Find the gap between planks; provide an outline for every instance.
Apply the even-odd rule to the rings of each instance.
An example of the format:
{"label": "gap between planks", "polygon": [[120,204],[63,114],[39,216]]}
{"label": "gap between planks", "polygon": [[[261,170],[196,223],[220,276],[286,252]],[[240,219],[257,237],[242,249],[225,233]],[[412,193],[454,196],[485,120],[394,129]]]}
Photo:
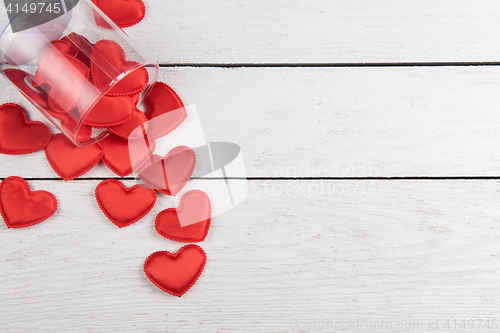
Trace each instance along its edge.
{"label": "gap between planks", "polygon": [[255,68],[264,68],[268,67],[272,68],[279,67],[301,67],[305,68],[309,67],[313,68],[324,67],[347,67],[345,68],[353,67],[357,68],[368,67],[446,67],[450,66],[461,67],[492,66],[499,66],[500,62],[493,62],[406,62],[384,63],[305,63],[217,63],[213,64],[209,63],[165,63],[159,64],[159,67],[167,68],[172,67],[184,67],[207,68],[240,68],[244,67]]}
{"label": "gap between planks", "polygon": [[[374,181],[409,180],[421,181],[438,180],[500,180],[500,176],[463,176],[441,177],[413,177],[408,177],[193,177],[189,180],[235,180],[258,181],[339,181],[350,181],[357,180],[361,181],[365,180]],[[136,179],[132,177],[126,177],[122,178],[116,177],[87,177],[83,178],[72,179],[71,181],[98,181],[110,179],[115,179],[121,181],[132,181]],[[63,181],[63,178],[51,177],[45,177],[41,178],[31,177],[24,177],[25,180],[30,181]],[[8,177],[0,177],[1,182]]]}

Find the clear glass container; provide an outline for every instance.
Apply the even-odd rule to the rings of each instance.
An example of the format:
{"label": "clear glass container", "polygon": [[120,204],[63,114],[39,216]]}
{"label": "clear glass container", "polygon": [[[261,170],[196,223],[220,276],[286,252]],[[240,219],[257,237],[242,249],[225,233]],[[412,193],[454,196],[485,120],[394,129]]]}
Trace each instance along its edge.
{"label": "clear glass container", "polygon": [[[155,61],[144,54],[120,28],[89,0],[74,1],[76,5],[72,9],[62,8],[64,14],[39,25],[42,9],[38,6],[35,12],[22,12],[13,18],[0,37],[0,68],[3,74],[33,105],[49,122],[55,126],[78,146],[90,144],[106,136],[108,128],[125,124],[142,103],[157,79],[159,68]],[[26,24],[33,27],[23,30],[15,29]],[[65,4],[66,0],[59,2]]]}

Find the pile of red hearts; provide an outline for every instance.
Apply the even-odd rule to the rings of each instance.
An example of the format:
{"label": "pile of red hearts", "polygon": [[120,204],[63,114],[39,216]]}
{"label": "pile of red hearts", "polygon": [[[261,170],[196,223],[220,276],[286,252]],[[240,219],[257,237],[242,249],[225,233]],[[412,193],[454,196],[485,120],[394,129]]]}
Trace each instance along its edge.
{"label": "pile of red hearts", "polygon": [[[155,83],[145,102],[148,110],[144,113],[137,108],[138,96],[148,84],[147,70],[139,68],[113,87],[88,114],[78,133],[79,139],[83,141],[91,136],[92,128],[105,128],[111,133],[98,143],[78,148],[61,133],[51,135],[47,126],[39,122],[28,120],[24,111],[19,105],[9,103],[0,106],[0,153],[13,155],[31,153],[44,149],[47,160],[55,172],[65,180],[74,179],[86,173],[102,160],[106,166],[120,177],[124,177],[136,171],[146,185],[127,187],[118,179],[108,179],[101,182],[94,192],[99,206],[106,217],[119,228],[128,226],[145,217],[155,205],[158,192],[173,196],[179,194],[189,180],[196,164],[196,155],[190,148],[183,146],[174,148],[164,157],[144,153],[144,161],[149,161],[148,166],[139,170],[134,170],[130,158],[128,139],[134,128],[147,125],[150,120],[168,113],[172,114],[169,125],[156,131],[153,138],[147,138],[153,152],[156,139],[169,133],[185,120],[187,114],[171,112],[183,108],[183,103],[172,88],[161,82]],[[79,117],[81,92],[90,84],[99,89],[110,82],[102,67],[91,65],[104,55],[105,61],[123,70],[136,64],[127,61],[120,46],[112,41],[102,40],[92,45],[82,36],[73,33],[50,44],[37,60],[37,71],[32,79],[33,85],[49,92],[44,96],[34,94],[33,98],[71,132],[76,126],[75,120]],[[146,259],[143,270],[151,281],[162,290],[179,297],[191,288],[203,271],[206,261],[206,254],[198,245],[187,244],[174,254],[164,251],[155,252]],[[199,190],[191,190],[184,194],[178,208],[169,208],[159,213],[155,220],[155,228],[161,236],[174,241],[188,243],[201,242],[206,238],[210,225],[212,213],[210,200],[206,193]],[[52,216],[57,211],[57,200],[51,193],[44,191],[31,191],[29,184],[21,177],[7,177],[0,185],[0,212],[8,228],[28,227],[41,222]],[[130,26],[140,21],[144,15],[144,6],[140,0],[131,2],[132,6],[124,7],[120,17],[116,1],[104,1],[92,0],[122,26]],[[23,83],[28,73],[15,69],[5,70],[7,76],[15,83]],[[70,77],[85,77],[75,88],[75,81],[65,82],[69,72]],[[163,175],[163,186],[157,186],[158,173]]]}
{"label": "pile of red hearts", "polygon": [[[34,76],[18,69],[5,69],[3,73],[19,88],[38,103],[47,114],[60,121],[60,125],[65,132],[77,137],[78,141],[84,142],[91,138],[92,128],[101,129],[106,129],[123,138],[127,138],[132,130],[148,120],[142,111],[136,107],[141,93],[149,83],[148,72],[144,66],[134,70],[115,85],[88,111],[90,104],[99,96],[99,92],[107,87],[112,79],[107,72],[121,73],[132,70],[138,63],[126,60],[124,51],[117,43],[107,40],[101,40],[92,45],[82,36],[72,33],[59,40],[52,41],[44,50],[37,59],[37,69]],[[28,87],[25,81],[26,76],[30,78],[34,87],[46,93],[36,94]],[[84,123],[78,128],[81,119]]]}

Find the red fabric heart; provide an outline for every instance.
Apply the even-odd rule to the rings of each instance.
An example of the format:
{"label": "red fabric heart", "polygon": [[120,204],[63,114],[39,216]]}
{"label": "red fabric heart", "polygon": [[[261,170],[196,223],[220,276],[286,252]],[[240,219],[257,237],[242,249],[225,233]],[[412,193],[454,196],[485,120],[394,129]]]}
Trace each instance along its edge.
{"label": "red fabric heart", "polygon": [[196,156],[193,150],[185,146],[179,146],[174,148],[163,158],[156,155],[153,156],[152,161],[146,163],[138,172],[139,177],[144,181],[145,185],[172,196],[178,194],[188,181],[194,170],[196,163]]}
{"label": "red fabric heart", "polygon": [[162,82],[156,82],[153,88],[145,100],[145,103],[148,108],[146,115],[148,122],[147,136],[151,139],[157,139],[166,135],[178,127],[187,117],[187,113],[181,100],[172,88]]}
{"label": "red fabric heart", "polygon": [[[130,158],[128,140],[126,140],[113,134],[109,134],[107,137],[100,141],[104,152],[102,159],[106,166],[120,177],[125,177],[133,172]],[[143,151],[141,158],[146,162],[150,157],[149,151]],[[155,150],[155,142],[151,141],[152,145],[151,149]]]}
{"label": "red fabric heart", "polygon": [[[21,70],[15,69],[4,69],[3,72],[8,78],[26,97],[34,102],[44,108],[48,108],[48,95],[42,90],[37,88],[32,85],[33,81],[33,76]],[[29,82],[30,84],[26,83]]]}
{"label": "red fabric heart", "polygon": [[[99,8],[121,28],[124,28],[132,26],[140,22],[145,17],[145,7],[142,0],[92,0]],[[106,21],[102,20],[98,15],[94,15],[95,20],[97,25],[102,27],[109,28],[109,26]]]}
{"label": "red fabric heart", "polygon": [[13,155],[18,154],[27,154],[46,148],[51,139],[49,130],[47,126],[39,122],[33,121],[27,121],[26,114],[21,106],[10,103],[0,105],[0,153]]}
{"label": "red fabric heart", "polygon": [[212,213],[210,200],[205,192],[198,190],[191,190],[185,194],[182,198],[178,208],[169,208],[159,213],[155,221],[155,228],[160,235],[171,240],[182,242],[198,242],[202,241],[206,238],[210,225]]}
{"label": "red fabric heart", "polygon": [[123,49],[116,42],[108,40],[100,40],[94,44],[91,54],[91,63],[92,77],[94,84],[99,90],[104,89],[114,80],[123,73],[128,71],[132,71],[123,78],[110,89],[106,94],[110,96],[131,95],[140,93],[148,84],[148,73],[145,67],[138,67],[139,63],[132,61],[127,61]]}
{"label": "red fabric heart", "polygon": [[192,243],[181,248],[175,254],[165,251],[159,251],[150,255],[145,262],[144,267],[145,273],[152,283],[162,290],[176,296],[180,297],[190,289],[194,285],[201,274],[206,263],[206,255],[202,248]]}
{"label": "red fabric heart", "polygon": [[0,212],[8,228],[18,228],[30,226],[41,222],[52,216],[57,211],[57,201],[53,194],[46,191],[37,191],[33,192],[26,181],[19,177],[7,177],[0,185]]}
{"label": "red fabric heart", "polygon": [[66,36],[60,39],[70,44],[70,47],[67,53],[70,56],[75,58],[83,63],[88,67],[90,67],[90,56],[92,48],[92,45],[85,37],[73,32]]}
{"label": "red fabric heart", "polygon": [[134,110],[135,110],[136,98],[132,98],[128,96],[119,96],[113,97],[107,96],[103,96],[86,115],[84,119],[84,123],[93,127],[103,127],[117,125],[125,122],[130,119]]}
{"label": "red fabric heart", "polygon": [[90,72],[89,68],[78,60],[67,55],[70,49],[70,43],[58,40],[50,43],[44,50],[37,60],[38,67],[33,80],[34,84],[39,87],[47,84],[50,88],[48,95],[48,104],[54,111],[61,112],[69,112],[75,107],[80,97],[87,85]]}
{"label": "red fabric heart", "polygon": [[89,171],[91,169],[98,163],[102,156],[103,152],[102,146],[98,143],[96,143],[82,147],[77,147],[61,133],[53,135],[51,141],[45,150],[46,158],[53,169],[59,176],[65,180],[70,180],[78,177]]}
{"label": "red fabric heart", "polygon": [[132,112],[132,116],[128,120],[123,123],[119,125],[107,127],[111,132],[125,139],[137,139],[143,137],[143,131],[133,131],[137,128],[143,124],[147,129],[147,119],[143,112],[135,108],[136,109]]}
{"label": "red fabric heart", "polygon": [[154,190],[142,188],[137,185],[127,189],[120,181],[113,179],[109,179],[100,183],[95,190],[95,196],[99,206],[108,219],[117,226],[121,228],[129,225],[139,220],[148,214],[155,204],[157,196]]}

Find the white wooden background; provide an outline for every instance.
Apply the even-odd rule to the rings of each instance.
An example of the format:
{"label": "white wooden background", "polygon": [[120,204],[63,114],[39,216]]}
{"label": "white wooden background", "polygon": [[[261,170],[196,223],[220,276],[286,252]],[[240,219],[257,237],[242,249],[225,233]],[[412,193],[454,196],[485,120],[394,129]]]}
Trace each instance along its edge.
{"label": "white wooden background", "polygon": [[[176,251],[182,244],[164,239],[155,232],[153,222],[157,213],[170,205],[165,196],[160,196],[153,212],[136,224],[120,230],[110,223],[99,210],[93,194],[99,179],[115,176],[102,164],[78,180],[64,182],[50,169],[42,152],[24,156],[0,156],[0,178],[16,175],[29,179],[32,188],[50,190],[59,200],[59,211],[49,220],[29,228],[10,230],[0,223],[0,332],[311,332],[315,331],[374,332],[419,332],[439,325],[439,331],[499,331],[477,325],[500,323],[500,71],[500,2],[491,0],[376,0],[370,1],[238,0],[190,1],[144,0],[148,11],[144,21],[126,31],[162,65],[160,79],[173,87],[187,104],[195,104],[209,140],[234,142],[241,146],[247,167],[249,195],[239,207],[214,218],[208,237],[200,245],[208,255],[207,265],[196,285],[181,298],[170,296],[152,285],[141,270],[146,257],[158,250]],[[17,102],[26,107],[30,106],[5,80],[0,83],[0,102]],[[471,330],[458,326],[462,320],[476,320]]]}

